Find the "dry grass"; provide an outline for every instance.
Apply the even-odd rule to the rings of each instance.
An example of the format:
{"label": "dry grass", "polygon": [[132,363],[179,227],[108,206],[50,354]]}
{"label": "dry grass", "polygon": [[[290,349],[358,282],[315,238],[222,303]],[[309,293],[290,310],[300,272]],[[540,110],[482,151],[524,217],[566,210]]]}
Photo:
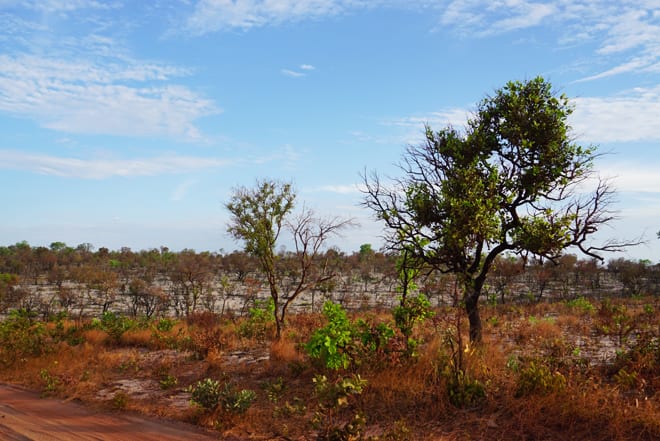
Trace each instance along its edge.
{"label": "dry grass", "polygon": [[[458,408],[448,400],[448,371],[453,354],[445,332],[459,325],[465,338],[466,326],[452,309],[438,311],[436,317],[417,329],[415,337],[423,341],[416,359],[392,358],[396,363],[363,363],[344,372],[332,372],[312,363],[301,348],[313,331],[326,323],[320,314],[291,315],[283,337],[279,342],[238,336],[238,323],[206,314],[193,316],[188,322],[180,321],[171,330],[132,329],[111,344],[107,332],[92,328],[80,333],[82,344],[56,343],[39,357],[25,357],[12,364],[0,366],[1,380],[21,384],[67,399],[76,399],[110,409],[124,409],[176,418],[217,429],[223,436],[238,439],[309,439],[316,435],[311,420],[320,407],[312,379],[319,373],[333,380],[359,373],[369,383],[364,392],[336,414],[337,425],[345,424],[357,410],[366,416],[365,434],[382,440],[499,440],[522,439],[547,440],[660,440],[660,358],[657,347],[638,338],[641,347],[623,348],[624,356],[603,365],[594,362],[584,365],[572,354],[574,338],[591,341],[594,321],[607,319],[560,304],[484,307],[485,341],[481,347],[461,347],[464,373],[484,387],[485,397]],[[244,414],[236,414],[220,408],[211,411],[190,405],[188,387],[205,378],[211,378],[256,392],[256,400]],[[565,387],[532,389],[523,395],[517,393],[522,371],[536,365],[549,366],[550,375],[561,375],[565,380]],[[658,314],[651,314],[647,303],[657,307],[656,299],[643,299],[636,303],[627,302],[627,312],[635,317],[634,326],[657,339]],[[368,312],[369,320],[392,323],[390,314]]]}

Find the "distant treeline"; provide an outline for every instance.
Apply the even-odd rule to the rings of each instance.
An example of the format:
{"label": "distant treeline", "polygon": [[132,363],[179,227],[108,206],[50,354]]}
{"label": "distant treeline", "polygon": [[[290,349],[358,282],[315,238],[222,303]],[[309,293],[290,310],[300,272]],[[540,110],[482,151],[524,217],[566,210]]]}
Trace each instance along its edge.
{"label": "distant treeline", "polygon": [[[25,241],[0,248],[0,315],[21,308],[45,317],[62,313],[78,318],[112,311],[135,316],[186,315],[196,312],[207,311],[223,314],[243,314],[258,301],[268,298],[267,285],[257,259],[244,252],[197,252],[193,250],[171,251],[166,247],[137,251],[125,247],[119,250],[97,249],[87,243],[72,247],[60,242],[54,242],[48,247],[32,247]],[[660,264],[616,258],[604,265],[594,260],[579,260],[573,255],[566,255],[553,262],[528,261],[516,256],[500,257],[489,275],[483,301],[491,303],[526,302],[584,297],[655,295],[660,294]],[[319,255],[317,267],[334,277],[314,287],[297,301],[297,307],[317,311],[324,300],[334,300],[349,308],[389,307],[398,301],[400,282],[396,266],[397,255],[373,250],[369,244],[364,244],[358,251],[348,254],[332,248]],[[422,270],[416,281],[417,289],[437,305],[454,303],[461,297],[456,293],[457,285],[452,275]],[[278,254],[277,270],[281,277],[281,290],[284,296],[292,290],[298,268],[295,253],[283,251]]]}

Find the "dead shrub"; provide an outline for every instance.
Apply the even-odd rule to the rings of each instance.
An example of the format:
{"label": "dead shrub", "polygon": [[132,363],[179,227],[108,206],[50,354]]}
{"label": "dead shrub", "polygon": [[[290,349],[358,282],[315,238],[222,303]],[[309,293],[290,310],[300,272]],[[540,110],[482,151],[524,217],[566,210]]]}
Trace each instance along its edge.
{"label": "dead shrub", "polygon": [[152,331],[149,329],[133,329],[123,333],[120,338],[120,344],[123,346],[141,347],[148,348],[157,348],[158,346],[157,342],[154,341]]}
{"label": "dead shrub", "polygon": [[105,345],[110,342],[110,338],[107,332],[99,329],[90,329],[83,332],[83,337],[86,342],[93,346],[101,346]]}
{"label": "dead shrub", "polygon": [[284,363],[299,362],[303,360],[303,355],[298,351],[296,343],[286,338],[280,338],[282,339],[273,341],[270,346],[270,360],[273,362]]}

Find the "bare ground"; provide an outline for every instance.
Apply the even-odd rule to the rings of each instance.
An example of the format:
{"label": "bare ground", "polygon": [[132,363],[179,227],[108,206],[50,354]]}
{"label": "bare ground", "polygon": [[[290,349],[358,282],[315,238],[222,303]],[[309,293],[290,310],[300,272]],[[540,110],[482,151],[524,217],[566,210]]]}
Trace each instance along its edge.
{"label": "bare ground", "polygon": [[7,441],[121,441],[129,440],[142,441],[204,441],[218,439],[213,436],[192,425],[123,413],[115,414],[95,410],[70,401],[40,398],[39,394],[10,385],[0,384],[0,439]]}

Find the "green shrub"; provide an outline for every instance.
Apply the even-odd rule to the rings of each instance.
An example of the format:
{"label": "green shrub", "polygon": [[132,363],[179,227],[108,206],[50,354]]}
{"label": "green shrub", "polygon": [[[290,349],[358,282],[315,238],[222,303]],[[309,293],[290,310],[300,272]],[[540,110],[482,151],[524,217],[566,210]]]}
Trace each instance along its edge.
{"label": "green shrub", "polygon": [[212,410],[221,405],[224,410],[233,413],[244,413],[251,405],[256,398],[256,393],[251,390],[237,390],[234,385],[230,383],[225,383],[223,387],[219,381],[208,378],[200,381],[191,387],[192,396],[191,398],[193,402],[208,410]]}
{"label": "green shrub", "polygon": [[52,340],[48,339],[45,325],[41,322],[35,321],[36,313],[27,311],[24,309],[18,309],[10,312],[8,317],[4,321],[0,322],[0,360],[7,364],[11,364],[17,360],[23,358],[30,356],[37,356],[41,355],[47,351]]}
{"label": "green shrub", "polygon": [[167,374],[162,376],[161,380],[159,382],[160,388],[164,390],[173,388],[173,387],[177,386],[178,382],[178,379],[174,376],[170,374]]}
{"label": "green shrub", "polygon": [[[356,375],[349,377],[340,377],[334,381],[329,381],[325,375],[317,375],[313,380],[315,384],[315,392],[319,401],[312,420],[313,427],[319,431],[317,440],[345,441],[361,439],[362,432],[367,420],[361,412],[350,409],[354,404],[355,397],[361,394],[367,385],[367,381]],[[351,410],[349,422],[344,422],[348,418],[341,418],[343,410]]]}
{"label": "green shrub", "polygon": [[447,375],[447,390],[450,403],[459,408],[473,405],[485,397],[485,387],[481,382],[473,378],[467,373],[461,370],[454,375]]}
{"label": "green shrub", "polygon": [[256,398],[256,394],[254,391],[246,389],[240,390],[235,389],[231,384],[227,384],[221,395],[221,401],[224,409],[229,412],[239,414],[241,414],[248,410],[251,405]]}
{"label": "green shrub", "polygon": [[543,365],[538,365],[532,361],[528,367],[520,370],[517,382],[516,397],[521,397],[534,394],[543,395],[560,391],[564,389],[566,385],[566,379],[560,372],[551,372],[547,366]]}
{"label": "green shrub", "polygon": [[240,336],[248,338],[255,338],[261,341],[265,340],[275,320],[274,314],[275,312],[275,305],[272,298],[265,300],[256,300],[254,307],[248,309],[248,319],[242,322],[238,328],[238,332]]}
{"label": "green shrub", "polygon": [[595,310],[594,306],[589,300],[584,297],[578,297],[572,300],[571,300],[566,303],[571,308],[580,310],[584,313],[589,314],[593,313]]}
{"label": "green shrub", "polygon": [[400,298],[400,305],[394,308],[393,313],[395,323],[406,339],[407,355],[412,356],[416,355],[416,348],[419,342],[412,338],[414,327],[417,323],[422,323],[427,319],[433,317],[434,313],[431,309],[431,304],[427,297],[423,294],[405,298]]}
{"label": "green shrub", "polygon": [[220,382],[209,378],[205,378],[207,379],[201,380],[191,387],[191,393],[192,391],[191,399],[193,402],[206,409],[214,409],[218,404],[220,400],[221,390]]}
{"label": "green shrub", "polygon": [[167,332],[171,331],[176,323],[176,320],[175,320],[168,318],[160,318],[156,323],[155,327],[158,331],[163,332]]}
{"label": "green shrub", "polygon": [[347,369],[351,364],[353,360],[353,353],[355,352],[354,339],[355,330],[341,305],[330,302],[326,302],[323,307],[323,313],[329,323],[324,327],[316,330],[311,337],[305,348],[310,357],[322,360],[326,367],[337,370],[342,368]]}

